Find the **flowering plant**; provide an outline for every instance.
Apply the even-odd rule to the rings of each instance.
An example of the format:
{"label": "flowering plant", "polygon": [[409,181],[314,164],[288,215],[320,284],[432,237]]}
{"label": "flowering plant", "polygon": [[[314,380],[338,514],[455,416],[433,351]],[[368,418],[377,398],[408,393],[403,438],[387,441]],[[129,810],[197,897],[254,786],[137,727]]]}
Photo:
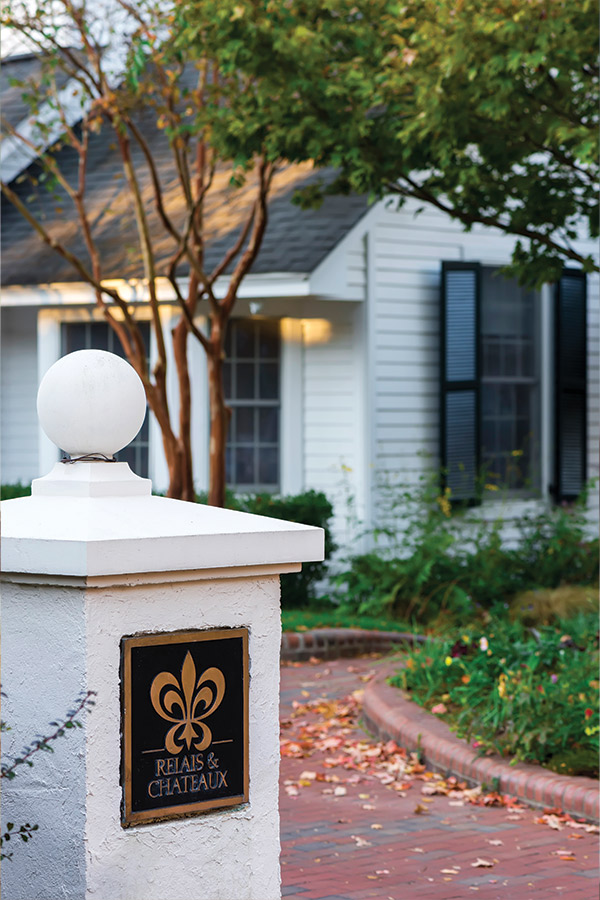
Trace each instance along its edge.
{"label": "flowering plant", "polygon": [[408,653],[405,666],[391,682],[409,692],[411,699],[446,719],[457,733],[477,746],[481,752],[492,752],[545,765],[558,772],[597,775],[600,725],[598,714],[598,636],[595,616],[582,616],[557,625],[529,629],[519,622],[492,620],[485,630],[474,626],[460,639],[431,640]]}

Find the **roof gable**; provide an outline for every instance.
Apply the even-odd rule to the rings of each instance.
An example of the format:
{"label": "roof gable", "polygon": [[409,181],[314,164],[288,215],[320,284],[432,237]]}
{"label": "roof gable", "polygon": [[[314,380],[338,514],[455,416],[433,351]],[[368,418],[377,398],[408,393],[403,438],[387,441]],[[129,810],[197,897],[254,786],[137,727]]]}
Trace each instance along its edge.
{"label": "roof gable", "polygon": [[[332,181],[333,170],[315,170],[310,163],[282,166],[274,177],[269,204],[269,219],[261,251],[251,271],[256,274],[279,272],[311,273],[368,209],[366,196],[328,196],[318,210],[302,210],[291,201],[296,190],[319,180]],[[87,180],[86,205],[101,256],[103,279],[144,277],[134,216],[112,132],[105,128],[91,138]],[[80,281],[81,277],[69,264],[46,246],[12,205],[2,201],[2,281],[3,285],[38,284]],[[205,210],[206,248],[205,268],[210,271],[236,239],[254,201],[251,176],[246,187],[234,191],[229,185],[230,170],[223,169],[217,173]],[[49,193],[38,180],[43,168],[35,163],[11,186],[51,234],[89,264],[78,220],[70,200],[62,189]],[[157,163],[167,209],[175,222],[182,226],[185,210],[166,138],[148,117],[140,122]],[[155,215],[150,177],[140,149],[132,145],[133,162],[139,177],[149,217],[159,273],[163,274],[176,246],[173,239],[165,233]],[[56,160],[71,183],[75,184],[77,176],[77,156],[71,148],[65,147],[57,151]]]}

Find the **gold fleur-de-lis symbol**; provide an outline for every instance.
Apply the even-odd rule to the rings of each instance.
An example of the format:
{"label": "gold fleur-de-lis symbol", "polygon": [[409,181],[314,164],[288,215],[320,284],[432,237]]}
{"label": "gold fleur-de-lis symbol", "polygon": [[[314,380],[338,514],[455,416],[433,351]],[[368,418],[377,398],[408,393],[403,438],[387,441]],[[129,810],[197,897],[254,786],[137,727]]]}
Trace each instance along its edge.
{"label": "gold fleur-de-lis symbol", "polygon": [[159,674],[153,680],[150,691],[151,700],[154,708],[159,715],[166,720],[175,723],[169,730],[165,739],[165,749],[172,754],[180,754],[185,742],[188,752],[193,745],[198,752],[203,750],[212,742],[212,732],[204,720],[215,711],[222,701],[225,691],[225,679],[223,673],[215,666],[204,671],[196,683],[196,669],[191,653],[188,651],[183,662],[180,681],[171,673],[166,671]]}

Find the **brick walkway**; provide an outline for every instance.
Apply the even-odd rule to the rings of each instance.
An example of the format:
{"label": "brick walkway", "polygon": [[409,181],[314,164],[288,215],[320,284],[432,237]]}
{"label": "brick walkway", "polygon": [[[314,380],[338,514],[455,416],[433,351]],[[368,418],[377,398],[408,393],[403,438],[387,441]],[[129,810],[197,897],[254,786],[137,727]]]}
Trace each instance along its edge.
{"label": "brick walkway", "polygon": [[[540,811],[479,807],[444,796],[423,796],[422,790],[426,783],[417,776],[402,779],[412,784],[400,794],[371,774],[353,774],[341,767],[328,768],[323,763],[332,752],[324,750],[299,759],[283,757],[281,769],[282,895],[297,900],[412,900],[457,900],[476,895],[485,900],[548,900],[554,896],[577,900],[596,900],[598,893],[598,835],[564,826],[559,830],[534,822]],[[366,685],[363,679],[378,664],[371,659],[360,658],[282,667],[282,720],[289,720],[293,702],[340,699]],[[297,737],[297,718],[282,730],[287,740]],[[305,723],[318,725],[318,714],[310,711],[300,717]],[[348,739],[364,741],[366,734],[355,727]],[[305,779],[293,797],[302,772],[318,774]],[[317,779],[337,775],[339,782]]]}

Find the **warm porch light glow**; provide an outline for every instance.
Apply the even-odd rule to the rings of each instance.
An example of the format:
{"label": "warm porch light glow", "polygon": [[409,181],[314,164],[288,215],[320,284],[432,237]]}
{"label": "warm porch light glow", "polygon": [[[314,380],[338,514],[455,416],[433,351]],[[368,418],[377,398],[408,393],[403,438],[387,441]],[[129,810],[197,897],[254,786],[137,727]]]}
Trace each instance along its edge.
{"label": "warm porch light glow", "polygon": [[304,340],[305,345],[322,344],[328,343],[331,337],[332,329],[331,322],[325,319],[303,319],[302,321]]}

